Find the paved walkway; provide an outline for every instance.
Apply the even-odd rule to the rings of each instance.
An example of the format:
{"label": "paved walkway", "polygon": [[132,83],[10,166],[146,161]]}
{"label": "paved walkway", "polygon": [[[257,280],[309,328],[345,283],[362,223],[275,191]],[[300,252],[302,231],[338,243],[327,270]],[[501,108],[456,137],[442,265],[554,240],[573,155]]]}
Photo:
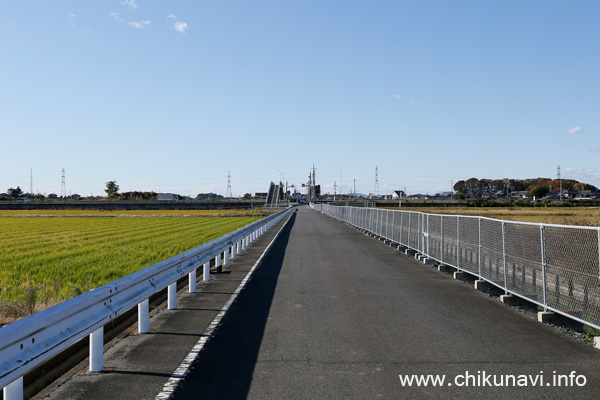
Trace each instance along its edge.
{"label": "paved walkway", "polygon": [[[600,391],[600,351],[536,321],[461,282],[396,252],[392,248],[330,218],[301,206],[229,311],[217,333],[207,344],[176,394],[178,399],[327,399],[436,398],[590,398]],[[241,257],[229,266],[231,272],[203,287],[197,296],[186,295],[181,303],[182,310],[160,312],[156,319],[173,320],[166,328],[158,328],[152,335],[132,335],[106,353],[106,373],[77,376],[55,391],[53,398],[92,398],[95,391],[104,398],[154,398],[174,370],[163,365],[167,358],[180,358],[169,363],[177,365],[183,357],[163,355],[177,342],[189,340],[191,347],[211,321],[207,309],[218,309],[238,283],[251,263]],[[443,387],[402,386],[399,375],[446,375]],[[554,386],[555,375],[568,375],[573,373],[584,386]],[[144,349],[144,342],[159,339]],[[151,328],[158,326],[158,321],[151,321]],[[502,380],[505,387],[494,387]]]}

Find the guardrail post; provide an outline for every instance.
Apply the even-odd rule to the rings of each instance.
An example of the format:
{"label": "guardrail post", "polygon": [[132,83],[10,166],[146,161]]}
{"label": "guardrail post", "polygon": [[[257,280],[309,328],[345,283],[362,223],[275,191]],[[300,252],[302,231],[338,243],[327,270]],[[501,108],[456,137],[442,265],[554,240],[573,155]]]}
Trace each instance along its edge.
{"label": "guardrail post", "polygon": [[101,372],[103,369],[103,347],[104,331],[103,327],[101,327],[89,335],[89,372]]}
{"label": "guardrail post", "polygon": [[145,300],[138,304],[138,333],[149,333],[149,299],[145,299]]}
{"label": "guardrail post", "polygon": [[224,251],[223,256],[224,254],[223,261],[223,265],[227,265],[229,264],[230,252],[229,254],[230,249],[229,247]]}
{"label": "guardrail post", "polygon": [[191,293],[196,293],[197,291],[197,287],[196,283],[197,277],[196,269],[194,268],[188,275],[188,281],[189,279],[188,286],[188,292]]}
{"label": "guardrail post", "polygon": [[177,285],[177,281],[174,282],[168,285],[168,309],[171,310],[175,310],[177,307],[176,303]]}
{"label": "guardrail post", "polygon": [[203,264],[203,281],[205,282],[209,282],[210,280],[210,261],[207,262]]}
{"label": "guardrail post", "polygon": [[237,247],[237,243],[234,243],[231,247],[231,258],[232,260],[236,258]]}
{"label": "guardrail post", "polygon": [[221,258],[221,253],[219,253],[215,258],[215,268],[217,268],[222,265]]}
{"label": "guardrail post", "polygon": [[23,378],[22,376],[5,387],[3,389],[3,396],[4,400],[23,400]]}

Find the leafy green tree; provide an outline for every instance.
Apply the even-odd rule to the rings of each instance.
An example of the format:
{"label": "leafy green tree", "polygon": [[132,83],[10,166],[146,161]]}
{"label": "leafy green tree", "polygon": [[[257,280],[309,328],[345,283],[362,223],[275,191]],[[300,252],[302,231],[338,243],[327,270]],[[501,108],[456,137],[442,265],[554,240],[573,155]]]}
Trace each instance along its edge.
{"label": "leafy green tree", "polygon": [[545,196],[549,193],[549,186],[537,185],[532,188],[529,192],[531,196],[536,197],[534,198],[539,199]]}
{"label": "leafy green tree", "polygon": [[18,185],[17,188],[9,188],[7,191],[7,193],[10,197],[15,198],[19,197],[23,195],[23,191],[22,190]]}
{"label": "leafy green tree", "polygon": [[115,180],[112,181],[106,182],[106,187],[105,192],[107,193],[107,197],[110,198],[115,198],[117,195],[119,190],[119,186]]}

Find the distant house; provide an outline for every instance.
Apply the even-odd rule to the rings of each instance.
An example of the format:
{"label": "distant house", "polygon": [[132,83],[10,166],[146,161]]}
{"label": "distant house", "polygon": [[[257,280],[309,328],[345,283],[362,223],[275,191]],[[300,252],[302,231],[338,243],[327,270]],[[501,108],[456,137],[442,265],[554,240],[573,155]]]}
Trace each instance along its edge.
{"label": "distant house", "polygon": [[451,199],[453,196],[452,192],[446,191],[448,192],[444,192],[440,193],[437,195],[436,196],[437,199]]}
{"label": "distant house", "polygon": [[81,195],[77,194],[72,194],[70,197],[74,199],[78,199],[81,198]]}
{"label": "distant house", "polygon": [[594,199],[596,198],[596,194],[591,191],[587,190],[584,190],[575,195],[574,199],[577,200],[581,200]]}
{"label": "distant house", "polygon": [[406,195],[404,191],[400,190],[396,190],[392,193],[391,197],[393,200],[397,200],[406,198]]}
{"label": "distant house", "polygon": [[160,201],[178,201],[179,199],[177,195],[169,193],[161,193],[157,194],[157,200]]}
{"label": "distant house", "polygon": [[510,195],[511,198],[520,199],[527,199],[530,197],[530,193],[527,191],[514,191],[516,192],[511,192]]}
{"label": "distant house", "polygon": [[268,194],[269,193],[263,192],[255,192],[255,198],[262,199],[266,199]]}
{"label": "distant house", "polygon": [[58,195],[54,193],[52,193],[47,196],[50,199],[54,199],[58,198]]}

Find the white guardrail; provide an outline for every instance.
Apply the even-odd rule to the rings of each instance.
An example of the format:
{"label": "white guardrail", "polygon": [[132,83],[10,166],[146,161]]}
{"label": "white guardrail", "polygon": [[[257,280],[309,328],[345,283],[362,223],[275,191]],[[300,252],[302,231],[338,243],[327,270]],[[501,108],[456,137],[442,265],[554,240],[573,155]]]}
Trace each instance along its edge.
{"label": "white guardrail", "polygon": [[312,208],[361,229],[420,253],[430,259],[476,276],[508,293],[521,297],[544,308],[600,330],[600,228],[506,221],[482,217],[430,214],[418,212],[317,204],[311,204]]}
{"label": "white guardrail", "polygon": [[188,274],[190,292],[196,292],[196,269],[204,265],[204,281],[209,279],[210,262],[214,257],[216,265],[226,264],[258,237],[289,213],[292,209],[285,209],[218,239],[163,261],[57,305],[0,328],[0,386],[3,390],[5,400],[23,399],[23,376],[38,366],[65,350],[73,344],[86,336],[90,335],[90,372],[100,372],[103,367],[103,326],[138,305],[138,332],[143,333],[149,332],[149,297],[167,287],[168,291],[168,309],[176,309],[177,280]]}

